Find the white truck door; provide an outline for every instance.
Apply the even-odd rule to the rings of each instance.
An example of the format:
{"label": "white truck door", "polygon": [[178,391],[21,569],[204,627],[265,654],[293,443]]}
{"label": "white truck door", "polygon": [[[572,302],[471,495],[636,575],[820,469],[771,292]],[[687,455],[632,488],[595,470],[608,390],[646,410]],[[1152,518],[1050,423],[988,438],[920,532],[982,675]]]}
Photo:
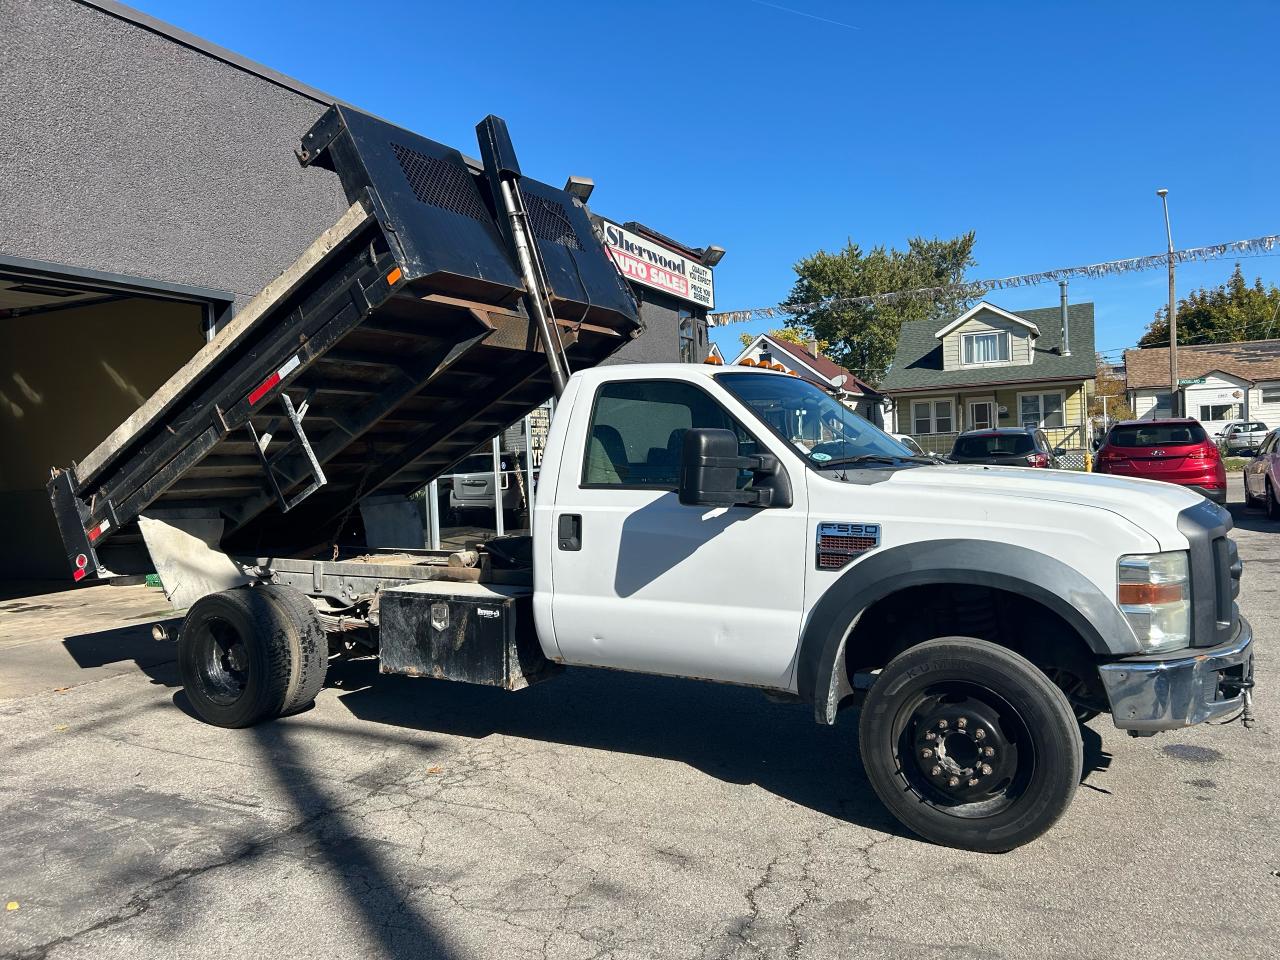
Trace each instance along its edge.
{"label": "white truck door", "polygon": [[735,420],[709,392],[687,380],[621,380],[602,383],[592,397],[580,396],[561,462],[555,509],[552,616],[559,649],[566,662],[779,687],[787,685],[800,630],[807,550],[806,476],[790,476],[795,504],[785,508],[683,506],[675,494],[684,431],[696,426],[735,429],[743,456],[777,448]]}

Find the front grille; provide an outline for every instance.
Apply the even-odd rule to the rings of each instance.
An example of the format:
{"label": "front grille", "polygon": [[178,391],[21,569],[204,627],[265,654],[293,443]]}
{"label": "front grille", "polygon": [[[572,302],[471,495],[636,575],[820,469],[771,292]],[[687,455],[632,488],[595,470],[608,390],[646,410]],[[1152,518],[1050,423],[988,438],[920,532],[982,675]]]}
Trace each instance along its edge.
{"label": "front grille", "polygon": [[1178,518],[1178,528],[1188,539],[1192,608],[1192,645],[1199,647],[1215,646],[1229,641],[1236,631],[1239,620],[1235,599],[1238,594],[1241,567],[1234,542],[1227,537],[1232,525],[1230,514],[1205,499],[1198,504],[1181,511]]}

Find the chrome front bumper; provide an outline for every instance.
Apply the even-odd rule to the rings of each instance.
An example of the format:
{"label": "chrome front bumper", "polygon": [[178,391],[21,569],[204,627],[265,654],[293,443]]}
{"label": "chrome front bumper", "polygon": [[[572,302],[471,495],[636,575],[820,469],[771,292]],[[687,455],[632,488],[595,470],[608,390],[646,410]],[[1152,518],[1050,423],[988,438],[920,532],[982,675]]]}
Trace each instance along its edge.
{"label": "chrome front bumper", "polygon": [[1142,732],[1152,732],[1179,728],[1229,716],[1244,708],[1253,674],[1252,630],[1247,620],[1241,617],[1239,631],[1234,639],[1220,646],[1183,652],[1176,659],[1130,658],[1101,665],[1098,669],[1110,703],[1115,725],[1121,729]]}

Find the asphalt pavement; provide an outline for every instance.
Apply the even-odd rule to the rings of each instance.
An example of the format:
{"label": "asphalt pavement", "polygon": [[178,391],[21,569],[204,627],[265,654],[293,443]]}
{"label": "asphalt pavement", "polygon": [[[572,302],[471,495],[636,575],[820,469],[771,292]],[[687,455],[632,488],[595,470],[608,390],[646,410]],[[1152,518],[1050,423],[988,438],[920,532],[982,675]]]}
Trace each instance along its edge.
{"label": "asphalt pavement", "polygon": [[1280,950],[1280,771],[1275,748],[1280,699],[1275,686],[1280,526],[1236,504],[1237,537],[1245,567],[1240,604],[1257,635],[1257,724],[1206,727],[1132,740],[1098,717],[1086,729],[1086,776],[1068,816],[1043,839],[1005,855],[980,855],[933,846],[904,833],[877,802],[859,768],[853,717],[830,729],[816,726],[805,707],[770,702],[751,690],[601,671],[576,671],[517,694],[428,680],[380,676],[371,660],[335,666],[314,710],[241,732],[208,727],[189,716],[177,684],[172,641],[153,640],[149,625],[163,616],[163,598],[144,587],[105,587],[0,600],[0,958],[345,958],[852,957],[1271,958]]}

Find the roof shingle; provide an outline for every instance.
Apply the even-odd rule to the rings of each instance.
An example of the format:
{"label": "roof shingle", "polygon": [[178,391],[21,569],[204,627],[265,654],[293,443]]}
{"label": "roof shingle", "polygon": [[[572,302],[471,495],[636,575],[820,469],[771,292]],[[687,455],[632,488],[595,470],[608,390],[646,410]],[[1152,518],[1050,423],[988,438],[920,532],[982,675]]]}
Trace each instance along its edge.
{"label": "roof shingle", "polygon": [[[1280,339],[1272,339],[1221,344],[1179,346],[1177,352],[1179,378],[1199,378],[1217,369],[1249,381],[1280,379]],[[1127,388],[1132,389],[1158,387],[1167,388],[1169,384],[1169,351],[1167,347],[1128,350],[1124,352]]]}

